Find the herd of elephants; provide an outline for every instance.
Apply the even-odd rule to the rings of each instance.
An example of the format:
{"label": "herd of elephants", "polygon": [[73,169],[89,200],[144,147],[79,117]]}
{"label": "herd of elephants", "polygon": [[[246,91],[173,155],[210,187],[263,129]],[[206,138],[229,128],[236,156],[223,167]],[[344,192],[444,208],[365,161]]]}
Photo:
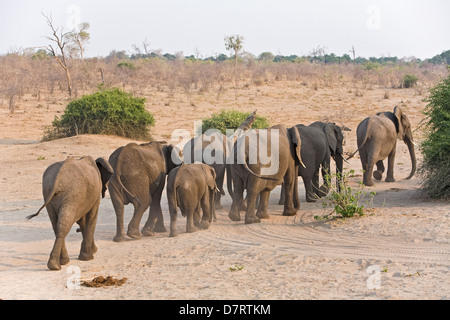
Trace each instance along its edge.
{"label": "herd of elephants", "polygon": [[[89,156],[78,159],[72,157],[49,166],[44,173],[42,183],[44,204],[36,214],[26,217],[30,219],[36,216],[46,207],[56,238],[47,265],[50,270],[58,270],[70,260],[65,244],[65,238],[74,224],[78,223],[83,238],[79,256],[79,260],[92,260],[97,249],[94,240],[94,234],[100,202],[108,188],[117,219],[117,231],[113,241],[125,241],[124,216],[124,206],[131,203],[134,207],[134,214],[128,225],[127,236],[134,239],[165,231],[161,206],[161,198],[165,185],[170,215],[170,236],[176,236],[177,207],[186,218],[186,233],[208,228],[215,217],[215,208],[221,208],[221,196],[225,195],[223,188],[225,175],[227,179],[227,189],[233,200],[228,216],[233,221],[240,221],[240,211],[245,209],[245,223],[256,223],[269,216],[267,210],[270,191],[279,185],[283,185],[279,204],[284,204],[283,215],[290,216],[295,215],[300,207],[298,191],[298,176],[302,176],[306,193],[306,201],[311,202],[326,195],[330,188],[329,178],[319,187],[319,171],[324,176],[330,173],[330,160],[334,159],[337,173],[342,172],[344,135],[341,128],[333,123],[316,122],[307,126],[299,125],[288,128],[282,125],[247,131],[237,131],[233,139],[217,132],[207,137],[201,135],[194,138],[185,145],[182,153],[173,145],[155,142],[141,144],[131,143],[114,151],[107,160],[103,158],[94,159]],[[385,170],[383,160],[388,158],[386,182],[395,181],[393,171],[397,140],[402,139],[408,146],[412,164],[412,169],[407,180],[415,174],[416,162],[412,132],[408,118],[398,106],[391,112],[381,112],[362,120],[357,129],[357,143],[359,152],[363,170],[363,183],[368,186],[373,185],[372,177],[380,181]],[[269,160],[256,156],[261,145],[270,146],[277,137],[276,149],[272,148]],[[208,149],[215,163],[192,161],[203,158]],[[150,207],[149,216],[143,228],[139,230],[142,215]],[[262,174],[271,161],[276,163],[276,169],[268,174]],[[249,143],[250,132],[256,139],[257,143]]]}

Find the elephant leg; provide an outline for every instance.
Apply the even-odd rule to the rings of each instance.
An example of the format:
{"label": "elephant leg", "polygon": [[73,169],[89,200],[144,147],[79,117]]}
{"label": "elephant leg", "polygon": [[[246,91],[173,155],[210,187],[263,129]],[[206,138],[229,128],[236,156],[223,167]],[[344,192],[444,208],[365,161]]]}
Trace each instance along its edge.
{"label": "elephant leg", "polygon": [[364,155],[365,156],[361,155],[361,160],[363,168],[363,184],[367,186],[374,186],[372,179],[372,174],[373,168],[375,164],[374,156],[372,152],[369,153],[363,153]]}
{"label": "elephant leg", "polygon": [[241,180],[233,179],[233,183],[235,188],[231,207],[228,215],[231,220],[234,221],[240,221],[240,208],[243,202],[243,181]]}
{"label": "elephant leg", "polygon": [[[56,236],[57,230],[57,228],[58,216],[56,211],[50,203],[46,208],[50,219],[52,224],[53,229]],[[67,249],[66,248],[65,241],[63,241],[63,243],[61,247],[61,252],[59,260],[60,264],[60,265],[64,265],[69,264],[70,260]]]}
{"label": "elephant leg", "polygon": [[110,184],[109,190],[111,198],[112,203],[115,211],[116,217],[116,234],[113,239],[114,242],[118,242],[125,241],[124,217],[124,203],[123,203],[121,194],[119,193],[113,184]]}
{"label": "elephant leg", "polygon": [[83,237],[83,241],[82,241],[80,253],[78,258],[79,260],[88,261],[94,259],[94,253],[98,251],[94,241],[94,237],[95,229],[97,221],[99,201],[98,201],[85,217],[82,218],[83,222],[82,233]]}
{"label": "elephant leg", "polygon": [[321,170],[322,175],[323,179],[323,184],[319,189],[318,196],[321,197],[325,197],[329,192],[331,188],[331,178],[330,163],[329,158],[322,163]]}
{"label": "elephant leg", "polygon": [[280,194],[280,198],[278,204],[278,205],[282,205],[284,204],[285,192],[285,188],[284,183],[282,183],[281,188]]}
{"label": "elephant leg", "polygon": [[175,207],[175,210],[171,210],[170,213],[170,232],[169,236],[172,237],[176,237],[178,234],[176,226],[177,216],[177,211]]}
{"label": "elephant leg", "polygon": [[196,211],[199,210],[200,210],[197,202],[197,204],[195,207],[188,204],[186,205],[184,210],[186,217],[186,232],[188,233],[192,233],[197,231],[198,229],[194,224],[194,216],[196,215]]}
{"label": "elephant leg", "polygon": [[[224,165],[223,170],[220,170],[217,174],[216,180],[216,184],[219,189],[219,190],[223,190],[223,186],[225,173],[225,167]],[[222,192],[217,192],[215,196],[215,208],[218,209],[222,209],[223,207],[221,203]]]}
{"label": "elephant leg", "polygon": [[296,215],[297,211],[298,210],[294,208],[294,184],[297,183],[298,179],[297,172],[298,172],[298,168],[296,167],[294,168],[289,168],[285,176],[284,181],[286,187],[285,200],[283,214],[285,216],[291,216]]}
{"label": "elephant leg", "polygon": [[137,239],[141,238],[142,236],[141,231],[140,233],[139,228],[140,222],[144,213],[147,209],[149,206],[149,201],[142,201],[141,199],[141,203],[138,204],[135,208],[133,216],[128,226],[128,229],[127,234],[130,238]]}
{"label": "elephant leg", "polygon": [[260,194],[259,204],[258,209],[256,215],[261,219],[268,219],[271,217],[270,216],[267,212],[269,196],[270,195],[270,191],[262,191]]}
{"label": "elephant leg", "polygon": [[385,169],[383,162],[383,160],[378,160],[380,161],[376,162],[377,170],[373,172],[373,177],[377,180],[381,180],[382,178],[382,174],[384,173]]}
{"label": "elephant leg", "polygon": [[303,174],[302,177],[303,182],[305,187],[306,201],[310,203],[315,203],[318,198],[318,194],[319,190],[318,183],[319,177],[319,173],[317,170],[317,172],[312,175],[314,176],[311,176],[307,174]]}
{"label": "elephant leg", "polygon": [[247,194],[247,208],[245,216],[245,223],[248,224],[254,223],[258,223],[260,222],[260,218],[256,216],[255,211],[256,197],[258,196],[259,192],[256,191],[257,187],[258,186],[254,184],[256,183],[250,183],[247,189],[248,193]]}
{"label": "elephant leg", "polygon": [[148,219],[145,225],[142,230],[142,234],[146,236],[150,236],[154,235],[154,232],[163,233],[167,231],[164,225],[163,212],[162,214],[161,201],[162,193],[165,185],[165,181],[159,185],[157,190],[151,196],[152,202],[151,200],[149,215]]}
{"label": "elephant leg", "polygon": [[199,212],[201,206],[203,213],[202,217],[200,219],[200,215],[198,214],[197,221],[199,221],[198,226],[199,228],[204,229],[208,229],[210,225],[210,222],[212,218],[211,216],[212,214],[211,201],[208,189],[205,193],[201,200],[200,204],[197,208],[198,213]]}
{"label": "elephant leg", "polygon": [[395,182],[394,175],[394,166],[396,150],[396,146],[395,145],[393,149],[391,152],[388,157],[388,161],[387,176],[385,180],[387,182]]}
{"label": "elephant leg", "polygon": [[61,210],[58,216],[58,221],[56,225],[55,232],[55,237],[56,237],[47,265],[50,270],[61,270],[61,263],[60,259],[62,252],[63,247],[65,247],[65,238],[69,232],[72,226],[71,220],[65,217],[70,216],[70,212],[66,210]]}

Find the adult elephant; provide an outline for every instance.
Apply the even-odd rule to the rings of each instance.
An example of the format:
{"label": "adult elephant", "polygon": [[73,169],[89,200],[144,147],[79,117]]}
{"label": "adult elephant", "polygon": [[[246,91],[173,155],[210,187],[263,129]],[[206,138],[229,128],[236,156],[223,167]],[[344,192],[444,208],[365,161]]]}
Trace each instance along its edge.
{"label": "adult elephant", "polygon": [[363,120],[358,126],[357,131],[357,143],[363,171],[363,184],[367,186],[373,186],[372,175],[372,171],[375,164],[377,166],[377,170],[373,172],[373,177],[377,180],[381,180],[385,169],[383,162],[384,159],[388,158],[388,164],[386,182],[394,182],[394,164],[396,149],[397,139],[402,139],[408,147],[412,164],[412,168],[410,174],[406,179],[410,179],[414,175],[416,168],[416,158],[410,122],[407,116],[402,111],[397,105],[392,112],[380,112]]}
{"label": "adult elephant", "polygon": [[106,160],[102,158],[94,159],[89,156],[78,159],[70,157],[66,160],[52,164],[44,171],[42,186],[45,204],[40,208],[36,214],[28,216],[27,219],[31,219],[39,214],[44,207],[46,207],[56,238],[47,265],[50,270],[60,270],[61,266],[69,263],[69,256],[65,244],[65,238],[75,222],[79,224],[83,239],[79,256],[79,260],[92,260],[97,249],[94,240],[94,234],[100,201],[105,194],[108,181],[113,173],[113,169]]}
{"label": "adult elephant", "polygon": [[[142,144],[131,143],[114,151],[110,156],[109,161],[114,170],[114,174],[110,180],[110,194],[112,203],[114,207],[117,221],[117,229],[116,234],[113,240],[116,242],[125,241],[124,220],[124,205],[131,203],[134,207],[134,214],[128,226],[127,234],[130,238],[137,239],[143,236],[152,236],[156,232],[165,232],[161,206],[160,202],[167,174],[174,168],[182,163],[177,150],[171,145],[163,145],[158,142],[151,142]],[[142,216],[149,206],[150,208],[149,217],[143,228],[141,234],[139,227]]]}
{"label": "adult elephant", "polygon": [[[184,164],[172,170],[169,174],[167,181],[167,195],[171,220],[170,227],[170,236],[173,237],[177,235],[176,225],[177,215],[177,206],[181,209],[182,215],[186,217],[186,232],[190,233],[198,230],[198,228],[205,229],[209,228],[211,222],[213,217],[215,218],[215,204],[214,200],[217,187],[215,169],[208,165],[201,163],[196,163],[192,164]],[[202,209],[202,216],[199,214]]]}
{"label": "adult elephant", "polygon": [[[306,202],[314,202],[319,198],[324,196],[328,193],[330,186],[330,181],[327,177],[330,173],[330,167],[331,157],[335,160],[338,183],[339,186],[339,178],[343,168],[343,144],[344,138],[341,128],[333,123],[315,122],[307,126],[300,124],[296,126],[300,134],[302,144],[301,157],[305,167],[299,165],[298,175],[302,177],[306,192]],[[285,189],[283,184],[281,192],[279,204],[283,204]],[[324,184],[319,187],[319,178],[320,168],[322,173]],[[294,185],[294,192],[297,193],[297,185]]]}
{"label": "adult elephant", "polygon": [[[245,217],[245,223],[259,223],[261,218],[268,218],[267,209],[270,192],[278,185],[284,182],[286,190],[283,215],[289,216],[295,215],[300,206],[298,195],[294,194],[294,187],[298,179],[298,165],[303,164],[301,158],[301,142],[299,133],[296,127],[288,129],[281,125],[277,125],[267,129],[250,130],[246,135],[239,137],[234,145],[232,156],[233,164],[230,165],[231,176],[234,184],[234,191],[232,205],[228,217],[233,221],[240,221],[239,210],[243,200],[243,190],[247,189],[247,205]],[[255,215],[255,202],[258,195],[260,195],[260,199],[257,213]]]}
{"label": "adult elephant", "polygon": [[[221,201],[221,196],[225,194],[223,187],[226,168],[226,157],[230,154],[232,147],[232,139],[228,139],[226,135],[225,135],[217,131],[210,134],[203,134],[193,138],[184,145],[183,152],[183,160],[185,164],[192,164],[195,162],[201,162],[211,166],[215,171],[216,179],[215,181],[219,191],[215,198],[215,208],[220,209],[222,208]],[[233,191],[229,188],[230,195]]]}

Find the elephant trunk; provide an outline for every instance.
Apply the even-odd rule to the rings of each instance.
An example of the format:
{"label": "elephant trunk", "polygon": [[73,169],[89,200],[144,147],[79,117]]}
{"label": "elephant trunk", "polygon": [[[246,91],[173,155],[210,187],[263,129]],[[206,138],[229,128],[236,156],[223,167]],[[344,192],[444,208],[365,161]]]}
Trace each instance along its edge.
{"label": "elephant trunk", "polygon": [[232,181],[230,165],[228,163],[226,166],[226,167],[227,187],[228,191],[232,199],[234,198],[234,195]]}
{"label": "elephant trunk", "polygon": [[404,140],[408,148],[411,159],[412,167],[411,171],[409,175],[406,179],[410,179],[414,176],[416,169],[416,160],[414,143],[408,138],[407,138]]}
{"label": "elephant trunk", "polygon": [[335,160],[336,166],[336,179],[337,189],[339,193],[341,189],[342,177],[343,167],[343,163],[344,159],[342,153],[336,153],[334,160]]}

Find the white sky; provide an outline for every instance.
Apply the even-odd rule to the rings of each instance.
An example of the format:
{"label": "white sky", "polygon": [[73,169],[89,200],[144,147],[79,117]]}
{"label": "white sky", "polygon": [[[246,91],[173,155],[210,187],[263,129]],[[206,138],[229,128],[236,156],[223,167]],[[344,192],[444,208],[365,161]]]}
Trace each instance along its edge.
{"label": "white sky", "polygon": [[49,34],[49,29],[41,13],[52,14],[55,26],[63,26],[67,32],[74,23],[89,22],[91,39],[86,52],[87,56],[105,56],[112,50],[125,50],[131,52],[133,43],[140,45],[146,38],[152,49],[161,49],[165,54],[180,51],[189,56],[197,48],[203,57],[227,52],[224,45],[224,35],[239,34],[244,36],[244,50],[257,55],[265,51],[285,55],[305,55],[318,46],[325,47],[327,52],[342,55],[355,46],[357,56],[388,56],[428,58],[450,49],[450,0],[313,0],[307,1],[293,0],[129,0],[0,0],[0,55],[13,49],[44,46],[49,42],[43,37]]}

